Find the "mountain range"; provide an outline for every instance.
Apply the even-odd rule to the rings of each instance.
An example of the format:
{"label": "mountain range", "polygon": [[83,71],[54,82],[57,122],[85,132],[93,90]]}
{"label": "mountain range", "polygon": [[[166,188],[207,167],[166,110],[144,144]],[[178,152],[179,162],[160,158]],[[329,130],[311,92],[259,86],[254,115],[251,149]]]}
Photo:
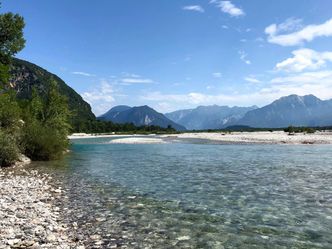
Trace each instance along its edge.
{"label": "mountain range", "polygon": [[217,129],[224,128],[229,126],[234,125],[249,111],[254,110],[258,108],[257,106],[247,107],[233,107],[213,105],[211,106],[200,106],[194,109],[181,110],[165,114],[165,116],[174,121],[186,127],[187,129],[192,130]]}
{"label": "mountain range", "polygon": [[328,126],[332,125],[332,100],[322,100],[313,95],[300,96],[296,95],[290,95],[279,99],[266,106],[247,112],[244,117],[237,121],[237,125],[245,125],[258,128],[275,128],[286,127],[290,125],[297,126],[308,126],[312,127],[321,126]]}
{"label": "mountain range", "polygon": [[187,130],[184,126],[178,124],[164,116],[164,115],[145,105],[146,106],[131,107],[123,105],[114,107],[104,114],[97,118],[104,121],[111,121],[115,123],[121,123],[119,124],[128,123],[132,123],[137,126],[152,126],[150,125],[159,126],[165,128],[169,126],[179,131]]}
{"label": "mountain range", "polygon": [[322,100],[312,95],[301,96],[295,95],[290,95],[282,98],[275,101],[270,104],[260,108],[256,106],[246,107],[233,107],[213,105],[209,106],[200,106],[196,108],[180,110],[164,114],[159,113],[147,106],[136,107],[122,106],[115,106],[109,111],[98,118],[102,120],[108,120],[117,123],[133,123],[138,126],[143,125],[157,125],[163,127],[170,125],[179,131],[184,129],[193,130],[222,129],[232,126],[241,126],[259,128],[281,128],[291,126],[308,126],[312,127],[325,126],[332,126],[332,100]]}

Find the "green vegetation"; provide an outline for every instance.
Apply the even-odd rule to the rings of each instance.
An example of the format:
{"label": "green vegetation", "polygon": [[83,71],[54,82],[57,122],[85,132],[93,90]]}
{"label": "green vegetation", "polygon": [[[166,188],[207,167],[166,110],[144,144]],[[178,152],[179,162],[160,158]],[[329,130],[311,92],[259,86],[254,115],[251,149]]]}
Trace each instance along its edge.
{"label": "green vegetation", "polygon": [[82,97],[78,94],[62,80],[55,75],[45,70],[40,67],[29,62],[17,59],[13,59],[13,60],[10,72],[12,85],[17,92],[17,98],[21,100],[31,100],[33,93],[32,88],[41,96],[46,96],[53,84],[57,85],[60,94],[67,98],[68,106],[72,114],[69,119],[70,124],[74,132],[85,132],[89,124],[97,119],[93,113],[92,113],[90,105],[84,101]]}
{"label": "green vegetation", "polygon": [[69,111],[66,98],[59,93],[56,83],[54,83],[49,90],[44,98],[40,97],[36,91],[33,92],[33,96],[26,106],[23,118],[25,122],[23,129],[23,135],[22,139],[24,152],[27,156],[34,160],[50,160],[59,158],[68,147],[69,143],[67,137],[69,133],[70,126],[68,122],[70,114]]}
{"label": "green vegetation", "polygon": [[172,133],[176,132],[176,130],[170,126],[171,127],[164,128],[157,126],[136,126],[132,123],[118,124],[108,121],[94,120],[91,121],[86,123],[85,129],[81,131],[83,132],[90,133],[109,133],[113,132],[118,133],[125,134],[129,133],[134,134],[159,133],[157,134],[164,133]]}
{"label": "green vegetation", "polygon": [[[266,131],[271,132],[278,131],[282,131],[293,134],[294,133],[314,133],[317,131],[323,131],[332,130],[332,126],[320,127],[300,127],[290,126],[286,128],[256,128],[247,126],[243,126],[239,125],[238,126],[234,126],[228,127],[224,129],[219,129],[199,130],[194,130],[195,133],[196,132],[208,132],[212,133],[219,132],[227,133],[234,132],[253,132]],[[193,131],[185,131],[188,132],[193,132]]]}
{"label": "green vegetation", "polygon": [[288,132],[289,134],[300,133],[315,133],[317,128],[315,129],[316,128],[306,127],[298,127],[290,126],[286,128],[285,127],[284,132]]}
{"label": "green vegetation", "polygon": [[9,87],[5,85],[9,82],[9,68],[12,56],[24,48],[25,42],[23,35],[23,29],[25,25],[22,17],[16,14],[16,15],[10,13],[0,14],[0,83],[0,87]]}
{"label": "green vegetation", "polygon": [[10,13],[0,14],[0,166],[7,166],[13,163],[19,158],[20,148],[20,127],[22,124],[20,121],[20,109],[15,99],[14,93],[10,90],[9,79],[9,69],[12,56],[22,49],[23,49],[25,42],[23,35],[24,22],[22,17]]}
{"label": "green vegetation", "polygon": [[29,100],[18,100],[16,91],[13,88],[13,84],[9,83],[10,68],[12,64],[12,57],[24,47],[25,41],[23,37],[24,19],[18,15],[10,13],[0,14],[0,115],[0,166],[8,166],[17,161],[21,153],[25,154],[36,160],[50,160],[60,157],[67,148],[69,143],[67,138],[70,129],[69,120],[70,115],[67,100],[60,92],[57,82],[53,80],[48,82],[48,87],[45,94],[41,95],[35,88]]}

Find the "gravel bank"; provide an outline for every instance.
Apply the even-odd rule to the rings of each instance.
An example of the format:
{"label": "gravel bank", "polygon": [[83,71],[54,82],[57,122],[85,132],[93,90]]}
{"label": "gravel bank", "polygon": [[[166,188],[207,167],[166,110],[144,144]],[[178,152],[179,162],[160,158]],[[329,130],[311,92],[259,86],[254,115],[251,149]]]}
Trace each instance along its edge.
{"label": "gravel bank", "polygon": [[55,188],[50,183],[51,179],[48,175],[38,173],[38,171],[28,171],[23,168],[19,169],[0,169],[0,249],[8,248],[74,248],[83,249],[84,247],[80,241],[73,241],[69,236],[70,229],[68,225],[62,223],[60,216],[60,208],[55,204],[58,199],[67,198],[61,188]]}
{"label": "gravel bank", "polygon": [[[292,135],[288,135],[288,133],[281,131],[276,131],[272,132],[249,132],[215,133],[187,133],[171,135],[173,139],[203,139],[213,141],[231,143],[241,143],[248,144],[252,143],[259,144],[332,144],[332,132],[317,132],[313,134],[309,134],[299,133]],[[164,135],[160,137],[167,137],[170,135]]]}

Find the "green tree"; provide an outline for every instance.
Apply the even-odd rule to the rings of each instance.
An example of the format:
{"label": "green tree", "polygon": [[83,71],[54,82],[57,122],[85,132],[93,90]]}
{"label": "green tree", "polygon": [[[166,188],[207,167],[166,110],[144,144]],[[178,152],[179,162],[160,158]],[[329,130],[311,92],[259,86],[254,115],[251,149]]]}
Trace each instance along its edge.
{"label": "green tree", "polygon": [[21,16],[10,13],[3,14],[0,14],[0,166],[7,166],[13,163],[18,159],[20,151],[20,146],[21,138],[20,129],[23,124],[20,118],[20,109],[15,98],[15,93],[9,90],[9,72],[12,56],[24,48],[25,42],[23,35],[24,21]]}
{"label": "green tree", "polygon": [[7,86],[9,81],[9,70],[12,56],[13,56],[24,48],[25,44],[25,40],[23,36],[23,30],[25,26],[24,19],[20,15],[11,13],[5,13],[0,15],[0,79],[1,87]]}
{"label": "green tree", "polygon": [[67,137],[68,133],[69,133],[70,127],[69,121],[70,113],[68,106],[68,102],[67,98],[59,93],[59,90],[55,81],[53,81],[50,86],[46,99],[44,121],[45,126],[49,127],[59,132],[60,135]]}
{"label": "green tree", "polygon": [[31,101],[27,104],[25,115],[24,135],[23,139],[24,143],[24,151],[27,156],[34,160],[50,160],[57,159],[62,156],[64,151],[68,148],[69,143],[67,137],[68,136],[70,127],[69,122],[70,113],[68,108],[67,99],[59,93],[56,83],[52,83],[44,99],[38,95],[36,91],[33,91],[33,95]]}

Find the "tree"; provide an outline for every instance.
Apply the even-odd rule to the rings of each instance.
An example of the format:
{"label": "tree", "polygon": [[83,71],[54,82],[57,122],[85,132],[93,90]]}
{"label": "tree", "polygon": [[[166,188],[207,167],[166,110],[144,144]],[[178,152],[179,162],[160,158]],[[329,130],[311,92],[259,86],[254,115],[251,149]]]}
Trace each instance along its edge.
{"label": "tree", "polygon": [[0,14],[0,82],[2,88],[7,86],[9,81],[9,70],[12,56],[13,56],[24,48],[25,44],[25,40],[23,36],[23,30],[25,26],[24,19],[20,15],[11,13]]}
{"label": "tree", "polygon": [[69,111],[67,98],[59,93],[59,90],[55,81],[53,81],[50,86],[48,92],[46,100],[45,109],[44,119],[43,121],[46,126],[58,131],[60,135],[67,137],[70,129],[69,119],[70,115],[70,111]]}
{"label": "tree", "polygon": [[20,119],[20,109],[16,101],[14,92],[10,91],[6,91],[9,87],[9,72],[12,56],[24,48],[25,42],[23,35],[24,21],[21,16],[10,13],[0,14],[0,166],[7,166],[13,163],[18,159],[20,151],[20,129],[23,124]]}
{"label": "tree", "polygon": [[60,94],[57,86],[55,82],[52,83],[43,99],[34,89],[32,98],[27,105],[24,117],[25,124],[23,130],[24,153],[33,160],[48,160],[57,159],[62,156],[64,151],[67,149],[69,144],[67,136],[70,128],[69,119],[70,114],[66,98]]}

